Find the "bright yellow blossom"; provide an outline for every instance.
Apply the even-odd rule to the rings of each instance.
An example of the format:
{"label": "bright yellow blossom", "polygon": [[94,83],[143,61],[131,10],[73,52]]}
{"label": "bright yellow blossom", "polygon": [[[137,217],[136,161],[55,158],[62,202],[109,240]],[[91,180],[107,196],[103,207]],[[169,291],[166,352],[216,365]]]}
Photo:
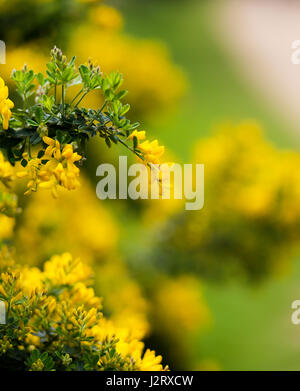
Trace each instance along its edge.
{"label": "bright yellow blossom", "polygon": [[[33,360],[25,363],[28,370],[47,370],[47,365],[57,365],[52,361],[44,360],[45,354],[40,356],[36,350],[46,353],[55,357],[61,357],[62,363],[67,366],[74,362],[80,364],[88,356],[98,359],[93,366],[84,368],[94,370],[140,370],[155,371],[164,369],[161,363],[162,358],[149,349],[144,353],[144,343],[132,336],[135,334],[127,327],[119,327],[102,315],[99,305],[101,299],[96,297],[92,289],[85,286],[91,272],[80,261],[74,261],[68,253],[61,256],[56,256],[46,263],[43,272],[35,268],[31,269],[27,267],[13,266],[0,274],[1,281],[0,288],[1,299],[10,304],[10,316],[13,321],[9,335],[0,336],[0,354],[5,355],[9,349],[11,357],[21,351]],[[68,357],[55,353],[65,350],[70,348],[77,352]],[[0,262],[0,272],[6,268]],[[77,366],[72,370],[78,370]]]}
{"label": "bright yellow blossom", "polygon": [[4,130],[8,129],[10,119],[12,114],[10,109],[14,108],[14,104],[8,97],[9,91],[8,93],[8,88],[5,84],[4,80],[0,77],[0,112],[2,119],[2,125]]}
{"label": "bright yellow blossom", "polygon": [[142,151],[144,155],[145,160],[147,163],[158,164],[160,163],[160,159],[164,153],[165,151],[165,147],[159,145],[157,140],[154,140],[150,142],[147,140],[142,143],[138,145],[138,149]]}
{"label": "bright yellow blossom", "polygon": [[74,284],[78,282],[83,282],[90,281],[92,274],[90,267],[84,264],[78,259],[73,260],[72,256],[68,253],[65,253],[60,256],[53,256],[50,261],[46,262],[44,266],[44,272],[47,277],[51,280],[53,284],[57,285]]}
{"label": "bright yellow blossom", "polygon": [[136,137],[138,141],[143,140],[146,138],[146,132],[144,131],[139,131],[135,130],[129,135],[128,139],[130,140],[134,138],[135,137]]}
{"label": "bright yellow blossom", "polygon": [[[137,143],[136,148],[142,152],[143,154],[144,159],[144,163],[161,164],[160,159],[163,155],[165,151],[165,147],[159,145],[157,140],[150,141],[144,139],[146,139],[146,132],[144,131],[139,131],[135,130],[129,135],[128,139],[131,140],[136,139]],[[144,142],[140,143],[141,140],[144,140]]]}
{"label": "bright yellow blossom", "polygon": [[[83,158],[78,153],[73,151],[73,146],[69,144],[65,145],[62,150],[59,142],[58,141],[45,136],[43,140],[48,146],[45,151],[45,153],[42,158],[37,158],[29,159],[25,170],[20,171],[17,175],[20,177],[28,176],[29,180],[27,187],[28,189],[25,194],[29,194],[38,188],[51,189],[52,195],[56,198],[58,195],[58,188],[61,187],[71,190],[77,189],[80,185],[78,179],[80,171],[78,167],[74,164]],[[47,160],[47,164],[42,164],[42,160]],[[24,154],[23,157],[28,158],[28,154]]]}

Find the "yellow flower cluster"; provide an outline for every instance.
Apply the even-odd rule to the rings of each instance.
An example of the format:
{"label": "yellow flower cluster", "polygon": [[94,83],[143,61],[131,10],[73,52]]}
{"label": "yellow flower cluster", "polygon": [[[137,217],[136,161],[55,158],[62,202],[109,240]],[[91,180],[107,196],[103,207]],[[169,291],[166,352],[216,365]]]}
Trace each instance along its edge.
{"label": "yellow flower cluster", "polygon": [[63,255],[59,256],[53,256],[50,261],[46,262],[44,266],[44,272],[54,285],[72,285],[79,281],[84,282],[88,282],[91,280],[92,276],[90,267],[82,263],[79,259],[73,260],[72,256],[68,253],[64,253]]}
{"label": "yellow flower cluster", "polygon": [[[36,268],[23,267],[19,266],[11,267],[0,266],[2,270],[0,274],[0,298],[6,302],[9,315],[14,317],[16,323],[13,330],[14,335],[0,341],[0,354],[5,354],[9,350],[12,357],[16,342],[18,351],[30,352],[37,348],[42,352],[45,347],[50,355],[67,344],[75,352],[64,358],[63,362],[68,365],[78,357],[76,351],[96,354],[97,350],[108,353],[100,355],[97,366],[99,371],[107,368],[118,369],[120,365],[124,369],[153,371],[158,370],[163,370],[161,363],[162,358],[149,349],[143,354],[144,344],[134,337],[130,329],[117,327],[100,312],[102,305],[101,299],[96,296],[92,288],[87,285],[91,275],[91,269],[77,260],[73,260],[70,254],[66,253],[61,256],[54,256],[46,263],[43,272]],[[37,361],[29,369],[36,370],[45,364]],[[22,320],[29,318],[25,325]],[[76,350],[76,345],[81,346],[80,350]],[[57,336],[55,330],[59,330]]]}
{"label": "yellow flower cluster", "polygon": [[[143,355],[144,345],[141,341],[136,339],[132,339],[132,332],[128,329],[115,327],[113,323],[104,318],[102,318],[97,326],[92,329],[91,334],[98,340],[103,340],[117,336],[119,340],[116,345],[116,349],[118,353],[125,357],[130,357],[135,364],[136,370],[141,371],[162,371],[163,369],[161,364],[162,358],[161,356],[155,356],[155,352],[147,349]],[[99,360],[98,364],[100,365],[104,364],[107,359],[106,355],[103,359]],[[166,366],[165,370],[169,368]]]}
{"label": "yellow flower cluster", "polygon": [[151,163],[155,164],[159,164],[160,163],[160,159],[164,153],[165,149],[165,147],[159,145],[157,140],[154,140],[150,142],[147,139],[146,141],[138,145],[138,148],[144,153],[145,161]]}
{"label": "yellow flower cluster", "polygon": [[[73,151],[73,146],[69,144],[65,145],[62,150],[59,142],[58,141],[45,136],[43,140],[48,146],[45,151],[45,154],[40,158],[29,159],[26,169],[21,171],[17,174],[20,178],[28,175],[30,179],[27,185],[28,189],[25,194],[29,194],[32,192],[37,190],[37,187],[45,189],[51,189],[52,195],[56,198],[58,195],[58,188],[61,187],[71,190],[77,189],[80,185],[78,180],[80,169],[74,164],[83,158],[78,153]],[[26,153],[22,156],[28,160],[28,154]],[[47,164],[42,164],[42,160],[47,160]]]}
{"label": "yellow flower cluster", "polygon": [[[300,214],[300,185],[300,174],[294,169],[300,162],[300,156],[298,152],[280,150],[264,139],[261,128],[257,123],[250,121],[235,126],[229,125],[223,125],[214,136],[197,144],[195,151],[194,160],[205,162],[206,177],[210,179],[206,183],[206,193],[208,197],[218,210],[232,210],[251,218],[263,218],[277,216],[279,221],[288,223],[298,221]],[[222,188],[222,192],[218,194],[214,192],[216,188]],[[219,199],[215,202],[214,194]]]}
{"label": "yellow flower cluster", "polygon": [[148,191],[150,195],[153,187],[157,187],[158,192],[161,197],[166,191],[172,190],[169,188],[173,188],[173,184],[171,181],[170,185],[167,180],[169,171],[174,164],[171,162],[162,162],[161,159],[165,152],[165,147],[158,144],[158,140],[154,140],[152,141],[146,140],[146,132],[134,130],[128,137],[129,140],[135,140],[135,146],[138,151],[142,153],[143,157],[142,162],[148,166]]}
{"label": "yellow flower cluster", "polygon": [[[143,154],[145,160],[144,161],[145,163],[160,164],[160,159],[163,155],[165,151],[165,147],[159,145],[157,140],[154,140],[150,142],[144,138],[146,138],[146,132],[144,131],[140,131],[134,130],[127,139],[136,139],[138,143],[137,145],[137,149],[139,149]],[[141,143],[140,142],[141,140],[145,140],[145,141]]]}
{"label": "yellow flower cluster", "polygon": [[8,129],[9,123],[12,114],[10,110],[14,107],[14,103],[9,99],[8,98],[8,88],[5,84],[4,80],[0,77],[0,112],[2,119],[2,126],[4,130]]}

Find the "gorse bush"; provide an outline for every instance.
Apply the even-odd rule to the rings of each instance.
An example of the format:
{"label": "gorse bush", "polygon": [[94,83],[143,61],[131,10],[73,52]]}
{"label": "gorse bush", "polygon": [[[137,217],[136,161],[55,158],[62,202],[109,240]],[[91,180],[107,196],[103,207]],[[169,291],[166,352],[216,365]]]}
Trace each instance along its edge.
{"label": "gorse bush", "polygon": [[[123,75],[114,72],[104,76],[99,67],[89,62],[76,68],[74,58],[69,62],[56,46],[52,51],[46,74],[36,73],[25,66],[22,70],[14,70],[12,76],[22,103],[20,107],[14,107],[14,103],[8,98],[8,88],[0,78],[0,182],[1,218],[5,219],[5,227],[0,234],[1,247],[0,258],[0,299],[6,304],[6,323],[0,326],[0,364],[2,368],[27,370],[162,370],[161,357],[149,350],[143,353],[144,346],[139,338],[144,336],[147,328],[146,320],[134,309],[125,306],[118,316],[109,308],[114,317],[108,319],[102,315],[102,299],[96,296],[91,285],[93,276],[90,267],[73,258],[68,252],[52,256],[41,270],[35,267],[19,265],[14,261],[14,250],[7,247],[5,239],[11,236],[14,223],[13,217],[20,213],[16,196],[12,190],[18,178],[27,178],[25,195],[31,195],[43,188],[56,199],[62,193],[79,188],[79,168],[87,157],[85,149],[86,144],[92,137],[100,137],[109,148],[114,144],[120,144],[130,150],[150,169],[152,163],[159,164],[165,149],[156,140],[149,142],[144,131],[138,131],[138,123],[133,124],[125,117],[130,107],[120,101],[128,92],[120,89]],[[103,106],[96,110],[79,107],[79,103],[92,91],[97,89],[103,93]],[[86,237],[81,238],[90,262],[102,246],[105,254],[115,244],[96,244]],[[140,324],[125,324],[129,312],[131,319],[139,319]],[[72,85],[79,85],[79,91],[71,96]],[[142,298],[133,308],[145,308]],[[41,263],[41,259],[31,261],[29,251],[27,263]],[[125,289],[131,282],[125,278]],[[110,304],[112,308],[116,302],[115,297]],[[140,292],[134,288],[133,295]],[[78,236],[86,234],[80,231]],[[66,103],[67,95],[70,103]]]}
{"label": "gorse bush", "polygon": [[66,253],[60,256],[53,256],[50,261],[45,263],[44,270],[22,266],[15,265],[7,252],[2,251],[0,261],[0,298],[6,303],[6,324],[0,326],[0,364],[1,368],[24,370],[44,371],[55,370],[162,370],[161,357],[156,357],[153,351],[148,350],[143,354],[143,343],[133,338],[129,330],[116,328],[111,321],[104,318],[101,312],[102,300],[95,296],[93,289],[89,286],[92,276],[91,269],[77,260],[73,260],[70,254]]}

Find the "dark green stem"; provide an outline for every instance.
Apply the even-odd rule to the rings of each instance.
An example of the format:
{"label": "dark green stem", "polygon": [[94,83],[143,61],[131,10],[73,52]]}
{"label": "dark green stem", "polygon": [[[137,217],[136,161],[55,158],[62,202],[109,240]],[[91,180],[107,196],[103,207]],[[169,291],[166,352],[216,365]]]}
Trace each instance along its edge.
{"label": "dark green stem", "polygon": [[79,100],[74,107],[76,108],[87,94],[89,91],[89,90],[85,92]]}
{"label": "dark green stem", "polygon": [[80,95],[83,91],[83,87],[76,95],[72,100],[70,104],[71,106],[74,102]]}

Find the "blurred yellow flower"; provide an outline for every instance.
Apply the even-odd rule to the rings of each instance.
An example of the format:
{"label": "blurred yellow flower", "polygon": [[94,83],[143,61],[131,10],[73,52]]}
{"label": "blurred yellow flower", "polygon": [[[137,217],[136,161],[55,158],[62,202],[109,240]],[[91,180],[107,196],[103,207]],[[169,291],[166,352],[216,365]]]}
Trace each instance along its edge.
{"label": "blurred yellow flower", "polygon": [[10,77],[14,69],[22,69],[26,62],[28,69],[34,69],[36,73],[41,72],[45,72],[46,64],[48,59],[48,55],[44,55],[40,48],[28,45],[29,46],[22,46],[15,48],[8,47],[7,51],[6,60],[6,64],[1,65],[1,74],[3,78],[6,82],[12,83]]}
{"label": "blurred yellow flower", "polygon": [[112,30],[117,31],[122,29],[123,25],[123,20],[122,16],[115,8],[105,5],[101,5],[96,7],[91,8],[90,13],[90,18],[92,23],[105,30]]}
{"label": "blurred yellow flower", "polygon": [[132,140],[132,139],[136,138],[139,141],[144,140],[146,137],[146,132],[144,131],[139,131],[135,130],[129,135],[128,139]]}
{"label": "blurred yellow flower", "polygon": [[97,291],[104,297],[106,309],[111,314],[111,318],[118,327],[131,326],[132,337],[139,339],[143,338],[150,332],[150,327],[148,317],[149,307],[149,303],[143,296],[141,288],[138,283],[131,276],[125,264],[117,257],[113,257],[102,263],[96,267],[96,274],[95,278]]}
{"label": "blurred yellow flower", "polygon": [[[131,105],[134,115],[139,116],[152,116],[174,107],[175,104],[185,91],[186,85],[186,81],[179,67],[172,64],[167,49],[161,44],[148,40],[139,40],[120,33],[103,31],[95,26],[87,25],[83,25],[74,30],[68,51],[77,55],[79,61],[85,62],[92,52],[92,58],[101,65],[101,70],[106,73],[113,69],[120,69],[125,78],[124,87],[131,91],[126,98]],[[100,107],[102,103],[100,95],[96,90],[85,98],[82,104],[94,108]],[[82,37],[89,37],[89,39],[83,41]]]}
{"label": "blurred yellow flower", "polygon": [[0,112],[2,119],[2,125],[4,130],[8,129],[10,119],[12,114],[10,109],[14,108],[14,104],[8,97],[9,91],[8,93],[8,88],[5,84],[4,80],[0,77]]}
{"label": "blurred yellow flower", "polygon": [[117,224],[111,215],[97,199],[94,195],[94,191],[88,180],[82,176],[81,179],[82,186],[73,193],[61,188],[59,199],[54,199],[49,192],[42,191],[32,194],[27,203],[16,230],[16,245],[19,250],[20,261],[24,260],[33,265],[39,265],[44,260],[56,253],[60,253],[70,251],[77,257],[83,258],[90,264],[100,261],[114,251],[118,237],[118,228]]}
{"label": "blurred yellow flower", "polygon": [[197,279],[192,276],[183,275],[176,278],[166,278],[161,280],[157,287],[153,302],[152,312],[157,326],[161,331],[167,335],[171,334],[174,340],[184,338],[186,334],[191,333],[205,328],[211,323],[211,316],[207,305],[204,299],[201,285]]}
{"label": "blurred yellow flower", "polygon": [[15,219],[11,217],[6,216],[2,214],[0,214],[0,242],[4,239],[8,239],[12,237],[15,223]]}
{"label": "blurred yellow flower", "polygon": [[300,173],[296,168],[300,163],[300,154],[293,151],[280,150],[264,139],[260,126],[255,121],[247,121],[235,126],[228,124],[223,125],[212,137],[199,141],[195,149],[194,162],[203,163],[205,168],[205,205],[202,211],[191,213],[175,213],[166,226],[168,230],[167,240],[161,242],[162,257],[170,266],[180,270],[180,264],[184,270],[197,271],[200,275],[217,278],[240,274],[250,279],[258,279],[271,273],[281,273],[289,267],[291,255],[298,247],[300,218]]}

